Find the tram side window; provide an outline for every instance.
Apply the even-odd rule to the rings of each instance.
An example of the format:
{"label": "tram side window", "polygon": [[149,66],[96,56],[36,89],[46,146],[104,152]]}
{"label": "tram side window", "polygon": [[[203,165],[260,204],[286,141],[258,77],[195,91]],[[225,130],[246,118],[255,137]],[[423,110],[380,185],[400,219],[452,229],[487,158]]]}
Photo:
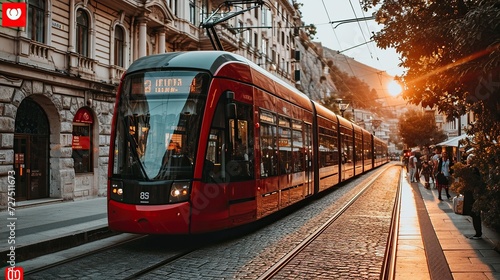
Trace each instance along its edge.
{"label": "tram side window", "polygon": [[[305,156],[305,150],[302,131],[302,127],[300,123],[294,123],[293,127],[294,129],[292,132],[292,151],[293,161],[292,159],[293,165],[293,172],[299,172],[304,171],[305,163],[304,164]],[[295,128],[299,129],[301,130],[296,130]]]}
{"label": "tram side window", "polygon": [[356,132],[355,139],[355,160],[356,164],[361,164],[361,160],[363,159],[363,154],[362,147],[363,143],[362,142],[362,138],[361,133]]}
{"label": "tram side window", "polygon": [[278,167],[277,146],[276,123],[276,116],[269,112],[261,111],[260,116],[260,135],[261,159],[260,174],[262,178],[278,175]]}
{"label": "tram side window", "polygon": [[337,139],[334,135],[335,131],[320,127],[320,133],[319,140],[320,148],[319,146],[320,162],[320,167],[324,167],[331,166],[338,164],[338,157],[339,157],[338,153],[337,142],[336,144]]}
{"label": "tram side window", "polygon": [[251,105],[243,104],[237,104],[237,119],[229,119],[229,141],[228,156],[229,160],[226,171],[231,181],[240,181],[252,179],[254,178],[254,172],[253,167],[254,157],[253,152],[254,148],[253,139],[253,111]]}
{"label": "tram side window", "polygon": [[224,112],[224,102],[220,102],[215,112],[207,145],[207,150],[204,164],[203,175],[204,182],[228,182],[248,180],[254,178],[253,159],[254,159],[253,152],[254,148],[253,139],[253,128],[252,109],[250,105],[242,104],[237,104],[237,118],[226,120]]}
{"label": "tram side window", "polygon": [[343,150],[346,154],[347,158],[346,163],[352,163],[353,161],[354,156],[353,153],[353,146],[352,141],[353,143],[353,137],[350,135],[348,135],[344,134],[342,144],[343,142]]}
{"label": "tram side window", "polygon": [[364,145],[363,143],[364,151],[364,159],[366,160],[370,160],[372,159],[371,146],[371,142],[368,140],[370,140],[367,136],[365,140],[364,138]]}
{"label": "tram side window", "polygon": [[291,173],[293,164],[292,151],[291,131],[290,126],[290,122],[287,118],[283,117],[279,117],[279,126],[278,130],[279,138],[278,146],[279,152],[279,166],[280,174],[284,174]]}

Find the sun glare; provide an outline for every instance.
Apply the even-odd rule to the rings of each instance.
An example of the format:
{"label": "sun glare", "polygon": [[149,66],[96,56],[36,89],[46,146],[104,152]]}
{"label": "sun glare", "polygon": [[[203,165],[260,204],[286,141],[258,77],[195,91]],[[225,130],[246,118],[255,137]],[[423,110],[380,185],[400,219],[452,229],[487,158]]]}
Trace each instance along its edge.
{"label": "sun glare", "polygon": [[388,91],[390,95],[394,97],[398,95],[402,92],[402,88],[396,81],[392,81],[388,83]]}

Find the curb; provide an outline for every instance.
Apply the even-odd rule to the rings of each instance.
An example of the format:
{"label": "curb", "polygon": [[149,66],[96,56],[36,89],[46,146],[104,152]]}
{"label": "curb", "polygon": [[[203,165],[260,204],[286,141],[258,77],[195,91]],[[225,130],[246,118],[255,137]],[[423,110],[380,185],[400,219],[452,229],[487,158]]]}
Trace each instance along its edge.
{"label": "curb", "polygon": [[[77,232],[73,234],[37,243],[15,247],[15,259],[16,263],[24,261],[48,254],[67,249],[108,237],[119,234],[119,233],[111,231],[107,226],[81,232]],[[8,265],[10,250],[0,252],[2,256],[2,264]]]}

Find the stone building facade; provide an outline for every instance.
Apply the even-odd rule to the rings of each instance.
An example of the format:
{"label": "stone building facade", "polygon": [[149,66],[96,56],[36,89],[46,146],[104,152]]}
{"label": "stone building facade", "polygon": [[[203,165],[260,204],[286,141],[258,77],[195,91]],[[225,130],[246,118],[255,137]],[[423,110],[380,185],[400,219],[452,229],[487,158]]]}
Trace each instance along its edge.
{"label": "stone building facade", "polygon": [[[28,19],[26,27],[16,28],[0,27],[0,208],[6,208],[11,182],[9,175],[15,174],[15,201],[68,200],[86,199],[107,195],[107,170],[111,125],[117,86],[123,73],[134,60],[145,55],[176,51],[194,51],[212,48],[209,39],[200,25],[223,1],[191,0],[102,1],[88,0],[27,0]],[[295,44],[293,27],[298,13],[293,2],[285,0],[264,1],[265,5],[248,11],[216,27],[217,32],[225,49],[245,56],[295,85]],[[219,17],[251,7],[251,3],[230,9],[220,9]],[[267,26],[270,28],[251,28]]]}

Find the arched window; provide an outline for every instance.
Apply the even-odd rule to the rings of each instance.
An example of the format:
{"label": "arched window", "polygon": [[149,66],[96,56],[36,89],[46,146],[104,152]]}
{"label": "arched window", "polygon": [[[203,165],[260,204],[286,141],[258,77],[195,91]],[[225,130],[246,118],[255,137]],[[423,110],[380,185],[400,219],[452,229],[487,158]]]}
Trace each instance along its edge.
{"label": "arched window", "polygon": [[44,19],[45,11],[45,0],[29,0],[28,5],[27,31],[28,38],[38,42],[45,43],[45,17]]}
{"label": "arched window", "polygon": [[75,173],[84,173],[93,171],[93,159],[92,155],[93,147],[92,135],[93,127],[94,120],[91,111],[87,108],[80,108],[75,115],[73,122],[73,128],[72,135],[73,133],[72,144],[72,156],[74,160],[74,165]]}
{"label": "arched window", "polygon": [[122,67],[124,67],[124,32],[122,27],[118,26],[115,27],[114,40],[114,59],[115,65]]}
{"label": "arched window", "polygon": [[86,57],[88,57],[89,49],[89,18],[87,13],[83,10],[79,9],[77,12],[76,21],[77,21],[76,48],[76,52]]}

